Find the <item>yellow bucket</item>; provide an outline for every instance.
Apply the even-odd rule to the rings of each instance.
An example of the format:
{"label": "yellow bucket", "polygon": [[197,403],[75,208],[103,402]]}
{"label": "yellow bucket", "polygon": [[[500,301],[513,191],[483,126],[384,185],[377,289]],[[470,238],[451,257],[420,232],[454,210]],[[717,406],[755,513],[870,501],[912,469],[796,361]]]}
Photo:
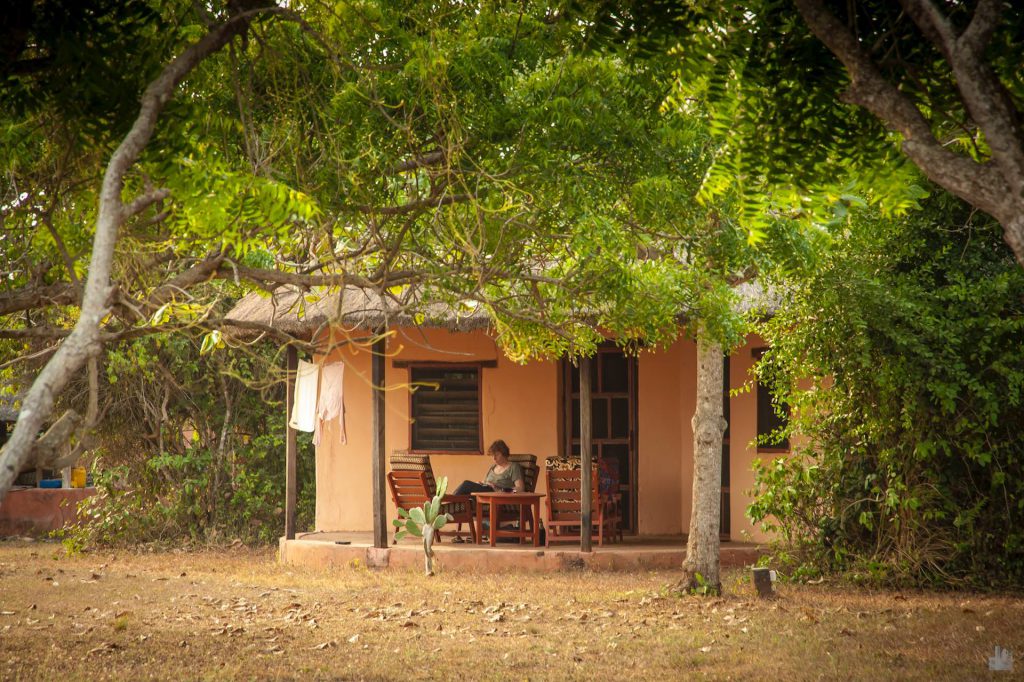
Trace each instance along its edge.
{"label": "yellow bucket", "polygon": [[86,480],[87,476],[85,467],[73,467],[71,473],[71,488],[84,488],[86,485]]}

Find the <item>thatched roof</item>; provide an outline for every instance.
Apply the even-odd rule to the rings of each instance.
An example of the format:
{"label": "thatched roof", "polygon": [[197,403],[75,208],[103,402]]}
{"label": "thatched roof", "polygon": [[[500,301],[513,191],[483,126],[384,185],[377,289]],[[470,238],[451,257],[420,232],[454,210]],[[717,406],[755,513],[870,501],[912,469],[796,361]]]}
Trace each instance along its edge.
{"label": "thatched roof", "polygon": [[[303,290],[290,286],[281,286],[271,295],[264,292],[251,292],[241,299],[226,316],[226,322],[239,321],[232,334],[239,337],[252,337],[259,333],[258,324],[298,338],[311,339],[331,325],[368,331],[391,326],[418,326],[443,328],[453,331],[469,331],[490,328],[494,325],[486,312],[471,305],[460,306],[456,309],[446,304],[425,302],[414,289],[406,289],[400,296],[349,286],[340,291],[321,288]],[[737,312],[748,313],[755,310],[769,313],[778,307],[778,295],[755,280],[737,286],[738,299]],[[685,322],[688,312],[680,311],[680,321]]]}
{"label": "thatched roof", "polygon": [[749,314],[754,312],[771,316],[780,306],[782,298],[780,291],[764,284],[758,280],[751,280],[734,287],[739,299],[733,309],[743,314]]}
{"label": "thatched roof", "polygon": [[[440,327],[455,331],[465,331],[490,328],[491,322],[486,313],[470,305],[457,310],[445,304],[423,302],[409,290],[398,296],[350,286],[338,291],[319,288],[303,290],[290,286],[283,286],[276,289],[272,295],[261,292],[251,292],[241,299],[226,316],[226,322],[236,321],[267,326],[296,337],[309,338],[333,325],[339,325],[352,329],[370,330],[392,326],[414,326]],[[237,336],[250,336],[259,332],[252,327],[238,327]]]}

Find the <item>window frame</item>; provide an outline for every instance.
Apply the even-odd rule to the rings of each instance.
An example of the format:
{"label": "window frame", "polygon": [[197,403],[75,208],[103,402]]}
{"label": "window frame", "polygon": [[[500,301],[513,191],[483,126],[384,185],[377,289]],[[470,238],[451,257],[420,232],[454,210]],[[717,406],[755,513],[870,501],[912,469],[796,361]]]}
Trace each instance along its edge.
{"label": "window frame", "polygon": [[[395,361],[392,365],[398,368],[404,368],[408,370],[409,399],[408,406],[409,423],[408,440],[408,452],[414,454],[438,454],[480,456],[484,454],[483,439],[483,368],[489,366],[495,366],[496,363],[485,361],[479,362]],[[456,371],[475,370],[477,378],[476,386],[477,394],[476,406],[478,419],[477,432],[477,445],[476,450],[460,450],[449,448],[442,449],[432,448],[417,448],[414,440],[415,428],[415,420],[414,403],[417,390],[413,390],[414,379],[413,372],[420,369],[436,369]]]}

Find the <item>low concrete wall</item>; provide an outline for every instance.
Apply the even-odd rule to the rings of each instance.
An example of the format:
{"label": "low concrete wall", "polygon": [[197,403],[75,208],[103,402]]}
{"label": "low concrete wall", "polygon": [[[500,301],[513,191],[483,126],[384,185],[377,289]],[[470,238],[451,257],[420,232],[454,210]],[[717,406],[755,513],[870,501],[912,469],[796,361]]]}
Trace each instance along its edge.
{"label": "low concrete wall", "polygon": [[25,535],[43,535],[77,522],[77,503],[96,493],[96,488],[63,488],[57,489],[29,488],[10,490],[0,506],[0,536]]}
{"label": "low concrete wall", "polygon": [[[604,547],[587,554],[574,548],[539,548],[535,549],[475,547],[448,547],[435,545],[435,571],[442,572],[447,570],[462,572],[547,572],[584,569],[595,570],[629,570],[677,569],[685,557],[685,548],[633,547],[624,548]],[[417,545],[400,545],[379,549],[360,544],[340,545],[325,541],[281,539],[279,543],[279,560],[285,564],[327,569],[372,567],[381,569],[424,570],[422,548]],[[760,553],[758,546],[722,547],[721,560],[724,567],[749,565],[755,562]]]}

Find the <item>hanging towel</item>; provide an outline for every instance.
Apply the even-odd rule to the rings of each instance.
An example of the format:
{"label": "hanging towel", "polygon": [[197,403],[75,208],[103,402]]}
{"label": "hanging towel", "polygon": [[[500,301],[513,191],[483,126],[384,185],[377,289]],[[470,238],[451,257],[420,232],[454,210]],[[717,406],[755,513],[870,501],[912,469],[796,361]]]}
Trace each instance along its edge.
{"label": "hanging towel", "polygon": [[316,419],[317,390],[320,374],[318,365],[301,360],[298,364],[294,389],[294,401],[289,423],[290,428],[307,432],[314,432]]}
{"label": "hanging towel", "polygon": [[319,395],[316,412],[316,421],[313,439],[314,444],[319,445],[323,427],[327,421],[340,417],[340,439],[342,444],[347,443],[344,415],[343,388],[344,372],[345,366],[341,361],[322,367]]}

